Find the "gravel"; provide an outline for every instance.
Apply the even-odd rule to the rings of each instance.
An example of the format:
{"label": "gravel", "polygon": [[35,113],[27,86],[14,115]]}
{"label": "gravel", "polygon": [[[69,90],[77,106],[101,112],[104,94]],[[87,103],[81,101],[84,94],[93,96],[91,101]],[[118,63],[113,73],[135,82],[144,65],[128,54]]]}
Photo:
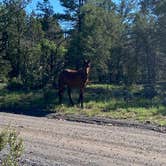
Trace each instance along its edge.
{"label": "gravel", "polygon": [[9,125],[17,129],[24,141],[25,150],[23,155],[20,161],[20,165],[29,166],[135,166],[139,165],[144,166],[166,166],[166,134],[145,129],[140,128],[117,126],[108,126],[102,125],[73,122],[62,120],[51,119],[44,117],[39,117],[20,115],[13,114],[9,113],[0,112],[0,130]]}

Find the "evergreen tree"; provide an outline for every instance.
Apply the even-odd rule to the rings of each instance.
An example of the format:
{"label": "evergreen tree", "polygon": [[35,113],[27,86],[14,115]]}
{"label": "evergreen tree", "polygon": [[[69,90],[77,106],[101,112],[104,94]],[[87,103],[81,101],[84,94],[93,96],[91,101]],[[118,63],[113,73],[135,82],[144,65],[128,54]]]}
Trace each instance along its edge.
{"label": "evergreen tree", "polygon": [[49,1],[50,0],[43,0],[43,2],[38,2],[37,8],[39,13],[38,15],[38,19],[40,20],[42,26],[42,30],[43,30],[45,34],[45,38],[47,38],[47,39],[55,41],[57,44],[59,40],[62,40],[62,32],[59,24],[58,23],[58,22],[54,16],[54,13],[53,8]]}
{"label": "evergreen tree", "polygon": [[155,39],[156,37],[157,42],[156,42],[158,46],[157,48],[158,62],[157,60],[158,68],[157,67],[158,78],[156,79],[161,80],[166,80],[166,74],[165,76],[166,68],[166,45],[165,47],[166,39],[166,10],[165,12],[166,6],[166,1],[164,1],[156,0],[153,6],[153,11],[154,13],[157,17],[156,28],[157,30],[155,34]]}
{"label": "evergreen tree", "polygon": [[24,9],[27,3],[27,1],[17,0],[4,0],[3,3],[2,8],[2,13],[0,17],[1,36],[2,36],[1,50],[3,50],[3,58],[8,60],[10,64],[11,68],[10,75],[12,77],[18,77],[20,74],[21,70],[22,50],[24,46],[24,42],[23,41],[25,29],[26,21],[26,14]]}
{"label": "evergreen tree", "polygon": [[76,28],[78,32],[81,31],[82,21],[83,15],[81,13],[81,8],[86,2],[86,0],[60,0],[61,5],[65,8],[65,14],[57,14],[57,18],[61,19],[65,21],[68,21]]}

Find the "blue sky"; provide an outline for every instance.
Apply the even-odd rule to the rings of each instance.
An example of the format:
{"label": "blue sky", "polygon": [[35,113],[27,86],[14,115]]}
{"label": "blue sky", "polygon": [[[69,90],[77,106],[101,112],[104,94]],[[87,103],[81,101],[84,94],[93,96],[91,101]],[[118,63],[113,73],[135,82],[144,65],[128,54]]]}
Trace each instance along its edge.
{"label": "blue sky", "polygon": [[[64,10],[62,6],[60,4],[59,0],[49,0],[51,4],[53,7],[55,13],[62,13]],[[32,0],[32,2],[26,7],[28,8],[26,8],[28,13],[32,12],[31,11],[36,9],[36,5],[38,1],[39,3],[39,1],[41,2],[44,0]],[[113,0],[114,2],[118,2],[120,0]],[[1,3],[3,1],[1,0],[0,0]]]}
{"label": "blue sky", "polygon": [[[65,10],[64,9],[61,5],[59,0],[49,0],[51,4],[53,7],[55,13],[61,13]],[[36,6],[38,2],[43,2],[43,0],[31,0],[33,1],[29,4],[28,5],[26,8],[26,10],[29,14],[34,10],[36,10]],[[61,25],[64,29],[68,29],[70,27],[69,23],[67,23],[63,22],[62,24],[61,22]],[[114,2],[118,2],[120,0],[113,0]],[[0,0],[1,3],[3,1],[1,0]]]}
{"label": "blue sky", "polygon": [[[62,13],[64,10],[62,6],[61,5],[59,0],[49,0],[51,4],[53,7],[55,13]],[[26,8],[28,13],[31,13],[31,11],[36,9],[36,5],[38,1],[43,2],[43,0],[32,0],[32,2],[26,7],[28,8]],[[63,29],[67,29],[71,27],[70,23],[66,22],[61,22],[60,25],[61,25]],[[115,2],[119,0],[114,0]]]}
{"label": "blue sky", "polygon": [[[50,2],[54,9],[54,12],[57,13],[57,12],[62,13],[63,11],[63,9],[61,5],[60,4],[59,0],[50,0]],[[31,12],[31,11],[36,9],[36,5],[38,1],[42,2],[42,0],[32,0],[32,2],[28,5],[27,9],[28,13]]]}
{"label": "blue sky", "polygon": [[[59,0],[49,0],[51,4],[53,7],[55,13],[59,13],[57,12],[62,13],[63,12],[63,8],[60,4]],[[43,0],[30,0],[33,1],[29,4],[28,5],[26,8],[28,13],[29,13],[33,10],[36,10],[36,6],[38,2],[43,2]],[[1,3],[3,0],[0,0]]]}
{"label": "blue sky", "polygon": [[[62,13],[63,12],[63,8],[60,4],[59,0],[49,0],[54,9],[54,12],[57,13]],[[32,0],[31,4],[28,5],[27,10],[29,14],[31,11],[36,9],[36,5],[38,1],[42,2],[44,0]],[[118,2],[120,0],[113,0],[114,2]]]}

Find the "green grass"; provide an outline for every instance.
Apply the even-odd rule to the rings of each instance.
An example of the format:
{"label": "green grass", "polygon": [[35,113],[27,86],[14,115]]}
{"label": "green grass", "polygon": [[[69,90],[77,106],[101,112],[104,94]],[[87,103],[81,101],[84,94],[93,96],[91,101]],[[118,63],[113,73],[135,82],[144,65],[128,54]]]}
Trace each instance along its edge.
{"label": "green grass", "polygon": [[[13,110],[30,111],[38,109],[42,110],[43,112],[46,110],[63,114],[74,114],[90,116],[90,117],[95,116],[101,116],[113,118],[118,119],[128,119],[137,120],[143,122],[150,121],[150,122],[166,126],[166,107],[161,104],[162,96],[157,95],[152,99],[146,99],[139,95],[142,93],[142,86],[138,86],[136,85],[128,87],[119,86],[102,84],[92,84],[86,88],[84,96],[85,100],[84,105],[84,109],[82,109],[77,105],[73,107],[69,106],[67,93],[65,92],[63,101],[63,105],[58,105],[58,100],[57,91],[54,89],[49,89],[34,91],[18,91],[12,92],[5,89],[5,86],[1,86],[0,107],[1,110]],[[78,97],[78,93],[75,89],[72,94],[72,99],[76,102]],[[126,90],[129,92],[128,98],[126,100],[124,97]]]}
{"label": "green grass", "polygon": [[17,132],[13,129],[9,128],[3,129],[5,130],[0,131],[0,152],[3,151],[7,154],[3,156],[1,160],[2,162],[2,166],[18,166],[19,164],[19,159],[23,153],[24,149],[23,141],[19,136]]}

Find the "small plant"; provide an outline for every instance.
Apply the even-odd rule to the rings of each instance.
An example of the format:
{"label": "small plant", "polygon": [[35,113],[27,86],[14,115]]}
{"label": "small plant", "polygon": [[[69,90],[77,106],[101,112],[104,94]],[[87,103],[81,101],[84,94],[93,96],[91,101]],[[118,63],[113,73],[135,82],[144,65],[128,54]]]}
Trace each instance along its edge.
{"label": "small plant", "polygon": [[15,91],[22,90],[23,89],[23,85],[22,81],[18,78],[14,78],[8,82],[7,89],[11,91]]}
{"label": "small plant", "polygon": [[[23,152],[24,147],[23,146],[23,141],[22,139],[18,137],[18,133],[16,131],[9,128],[8,128],[4,130],[0,133],[0,152],[3,151],[5,151],[5,154],[2,160],[0,160],[0,165],[5,166],[18,166],[19,159],[21,156]],[[6,153],[7,151],[7,155]]]}
{"label": "small plant", "polygon": [[150,85],[146,85],[145,87],[144,85],[143,93],[143,97],[148,98],[146,99],[151,99],[155,97],[157,94],[157,93],[154,86]]}

